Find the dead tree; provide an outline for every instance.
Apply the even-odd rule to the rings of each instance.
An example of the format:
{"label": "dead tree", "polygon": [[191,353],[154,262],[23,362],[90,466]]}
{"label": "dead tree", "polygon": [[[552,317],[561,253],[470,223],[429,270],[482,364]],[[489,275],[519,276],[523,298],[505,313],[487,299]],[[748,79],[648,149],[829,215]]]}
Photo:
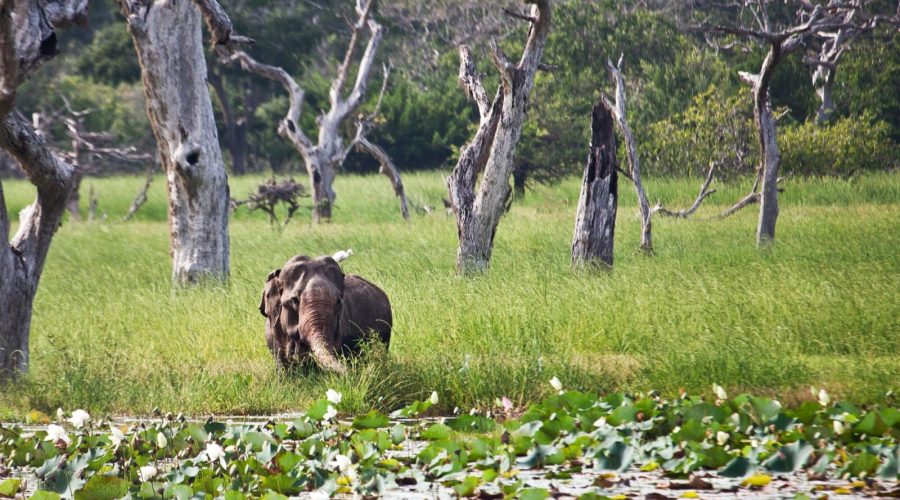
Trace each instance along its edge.
{"label": "dead tree", "polygon": [[588,158],[584,172],[582,186],[577,211],[572,247],[572,261],[575,266],[599,262],[612,268],[616,217],[618,201],[618,180],[613,112],[604,99],[592,106],[591,139]]}
{"label": "dead tree", "polygon": [[[282,68],[260,63],[243,51],[233,51],[226,61],[238,61],[243,69],[279,83],[287,90],[290,100],[289,111],[278,127],[279,135],[289,139],[304,161],[310,180],[313,197],[315,220],[330,219],[335,198],[333,183],[336,173],[358,140],[352,139],[346,144],[340,129],[363,103],[374,60],[383,35],[383,27],[372,18],[372,11],[375,0],[356,0],[357,21],[352,25],[352,32],[349,45],[329,91],[329,110],[317,117],[318,138],[315,144],[303,131],[299,123],[304,101],[304,89]],[[357,47],[367,31],[368,42],[359,62],[355,82],[347,95],[345,91]],[[215,23],[215,17],[207,16],[208,22]]]}
{"label": "dead tree", "polygon": [[9,241],[10,221],[0,183],[0,234],[4,238],[0,250],[0,380],[7,380],[27,371],[29,362],[29,335],[33,301],[52,239],[61,221],[73,183],[74,168],[51,151],[42,137],[36,134],[30,123],[14,107],[16,90],[38,66],[58,52],[56,29],[87,21],[88,0],[0,0],[0,147],[17,161],[37,190],[36,201],[20,212],[18,231]]}
{"label": "dead tree", "polygon": [[[194,1],[152,2],[145,0],[118,0],[126,17],[141,68],[150,122],[156,139],[161,165],[167,176],[169,200],[169,221],[174,282],[183,284],[199,282],[207,278],[222,280],[228,276],[230,268],[228,223],[229,203],[227,176],[218,140],[207,81],[207,69],[203,49],[200,11]],[[214,44],[235,42],[234,37],[223,40],[214,35]],[[203,7],[207,3],[202,0],[194,0]]]}
{"label": "dead tree", "polygon": [[[49,113],[32,113],[32,124],[36,132],[48,143],[55,154],[62,157],[75,168],[74,184],[67,203],[67,210],[73,219],[80,220],[80,188],[83,178],[95,171],[95,161],[103,159],[115,161],[137,163],[151,160],[152,156],[134,146],[116,147],[110,145],[116,141],[116,136],[108,132],[92,132],[87,130],[84,123],[86,117],[92,113],[92,109],[74,110],[66,97],[59,95],[64,106]],[[59,121],[65,126],[68,146],[56,143],[53,139],[50,128]]]}
{"label": "dead tree", "polygon": [[838,65],[843,55],[850,49],[852,41],[858,37],[874,30],[882,23],[894,26],[900,25],[900,2],[898,2],[897,10],[894,16],[868,15],[866,2],[862,0],[830,0],[829,7],[840,7],[839,11],[826,14],[839,23],[833,31],[823,30],[814,34],[819,43],[817,54],[805,57],[804,62],[813,68],[812,81],[820,102],[816,114],[815,123],[822,124],[830,121],[834,113],[833,89]]}
{"label": "dead tree", "polygon": [[652,212],[642,183],[639,158],[635,140],[627,121],[626,112],[626,99],[625,88],[621,68],[624,56],[620,56],[618,64],[614,65],[608,59],[608,67],[615,84],[615,104],[607,102],[608,106],[613,110],[616,121],[625,140],[630,169],[628,177],[634,185],[638,200],[641,219],[641,239],[640,248],[645,252],[649,253],[653,252],[651,225]]}
{"label": "dead tree", "polygon": [[[514,64],[503,53],[495,41],[491,43],[492,60],[500,75],[501,82],[493,101],[489,101],[468,46],[460,46],[460,65],[459,80],[469,96],[475,101],[480,113],[480,124],[473,140],[463,148],[457,164],[447,181],[451,206],[456,217],[459,242],[457,257],[457,271],[461,274],[484,271],[489,266],[495,233],[507,199],[510,195],[510,179],[514,166],[515,151],[525,120],[528,102],[551,26],[551,0],[527,0],[532,6],[529,14],[515,16],[526,20],[530,25],[523,53],[518,63]],[[476,181],[478,174],[484,172],[476,195]]]}
{"label": "dead tree", "polygon": [[758,168],[758,176],[761,180],[761,190],[759,194],[760,210],[757,228],[757,245],[762,247],[774,242],[776,223],[779,212],[777,183],[780,169],[781,156],[777,142],[776,120],[773,115],[769,92],[770,83],[775,70],[787,56],[803,47],[805,40],[813,35],[834,31],[846,26],[846,17],[855,7],[845,2],[832,2],[827,6],[802,0],[794,1],[798,8],[796,24],[779,30],[772,27],[765,0],[742,0],[744,10],[752,15],[752,21],[740,26],[706,26],[705,31],[759,41],[769,48],[758,73],[754,74],[740,72],[741,81],[751,85],[754,108],[754,120],[758,130],[762,163]]}

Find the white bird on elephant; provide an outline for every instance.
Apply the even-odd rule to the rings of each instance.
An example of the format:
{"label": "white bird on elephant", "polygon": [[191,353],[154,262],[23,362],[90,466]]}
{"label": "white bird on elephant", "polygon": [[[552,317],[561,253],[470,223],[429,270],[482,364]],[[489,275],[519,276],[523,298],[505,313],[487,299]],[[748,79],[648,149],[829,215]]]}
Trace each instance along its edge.
{"label": "white bird on elephant", "polygon": [[353,254],[352,248],[345,251],[343,250],[339,251],[332,255],[332,259],[338,262],[341,262],[345,260]]}

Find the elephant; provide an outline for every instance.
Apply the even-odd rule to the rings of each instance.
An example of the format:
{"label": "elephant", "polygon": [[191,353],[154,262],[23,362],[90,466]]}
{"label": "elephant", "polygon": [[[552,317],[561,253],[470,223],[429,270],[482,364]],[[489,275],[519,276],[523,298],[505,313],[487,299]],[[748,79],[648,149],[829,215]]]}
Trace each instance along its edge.
{"label": "elephant", "polygon": [[379,287],[357,275],[345,275],[337,261],[330,257],[311,258],[303,254],[290,258],[285,265],[269,274],[264,288],[259,310],[266,319],[266,342],[276,361],[284,368],[300,365],[305,367],[311,360],[324,369],[340,373],[347,371],[340,358],[358,355],[365,340],[372,335],[389,347],[392,325],[392,312],[388,296]]}

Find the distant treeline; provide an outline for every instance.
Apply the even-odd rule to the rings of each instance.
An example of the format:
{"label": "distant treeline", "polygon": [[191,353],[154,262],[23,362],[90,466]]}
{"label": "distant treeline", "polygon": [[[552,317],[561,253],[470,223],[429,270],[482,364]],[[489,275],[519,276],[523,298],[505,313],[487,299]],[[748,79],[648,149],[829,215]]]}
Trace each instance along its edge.
{"label": "distant treeline", "polygon": [[[586,152],[591,106],[610,86],[606,62],[623,55],[629,98],[629,115],[647,175],[702,175],[712,160],[720,164],[720,175],[735,175],[755,169],[758,147],[752,124],[751,99],[738,77],[738,70],[756,71],[764,54],[763,47],[739,44],[713,47],[696,27],[704,12],[688,8],[695,2],[657,1],[570,0],[556,3],[551,37],[543,60],[549,67],[537,77],[527,125],[517,152],[517,177],[532,182],[551,181],[580,171]],[[379,122],[369,137],[385,148],[402,170],[449,168],[476,126],[477,112],[458,84],[457,43],[467,43],[477,52],[486,52],[487,40],[496,36],[511,55],[525,37],[504,35],[526,29],[526,23],[503,14],[503,8],[521,9],[518,2],[404,0],[384,3],[377,16],[388,29],[379,59],[393,67]],[[812,69],[801,56],[792,57],[781,66],[772,87],[786,174],[847,175],[859,169],[890,169],[900,166],[900,40],[896,30],[859,37],[840,61],[835,89],[836,114],[826,126],[813,123],[818,103],[812,81]],[[84,122],[90,131],[112,133],[122,143],[153,151],[153,138],[144,107],[139,67],[123,18],[111,0],[92,1],[89,27],[65,32],[62,53],[17,93],[20,110],[50,115],[67,100],[73,110],[91,110]],[[240,32],[257,40],[250,52],[259,60],[286,68],[307,91],[306,109],[319,110],[327,100],[327,92],[339,58],[347,46],[351,2],[347,0],[225,0],[224,4]],[[222,150],[233,173],[261,171],[302,172],[302,162],[290,145],[276,134],[278,123],[288,106],[287,96],[278,86],[220,62],[210,53],[207,61]],[[362,155],[351,155],[344,168],[351,171],[375,170],[374,162]],[[143,166],[104,160],[96,172],[140,171]],[[64,124],[52,126],[51,137],[65,145]],[[305,113],[303,127],[312,133],[314,113]],[[486,82],[496,86],[495,72],[484,66]],[[489,57],[477,57],[482,64],[489,65]],[[371,84],[373,97],[380,85]]]}

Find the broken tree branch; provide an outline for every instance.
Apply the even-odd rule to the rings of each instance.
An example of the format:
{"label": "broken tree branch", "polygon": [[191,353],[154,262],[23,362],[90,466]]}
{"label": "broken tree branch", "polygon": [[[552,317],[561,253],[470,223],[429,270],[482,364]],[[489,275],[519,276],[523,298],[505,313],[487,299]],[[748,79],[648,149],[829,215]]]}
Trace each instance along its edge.
{"label": "broken tree branch", "polygon": [[665,208],[659,202],[652,210],[653,215],[657,213],[663,216],[679,218],[688,218],[695,212],[706,198],[716,192],[715,188],[711,190],[709,188],[714,177],[716,166],[716,162],[711,162],[709,171],[705,180],[701,187],[699,194],[693,203],[689,208],[682,210],[672,211]]}

